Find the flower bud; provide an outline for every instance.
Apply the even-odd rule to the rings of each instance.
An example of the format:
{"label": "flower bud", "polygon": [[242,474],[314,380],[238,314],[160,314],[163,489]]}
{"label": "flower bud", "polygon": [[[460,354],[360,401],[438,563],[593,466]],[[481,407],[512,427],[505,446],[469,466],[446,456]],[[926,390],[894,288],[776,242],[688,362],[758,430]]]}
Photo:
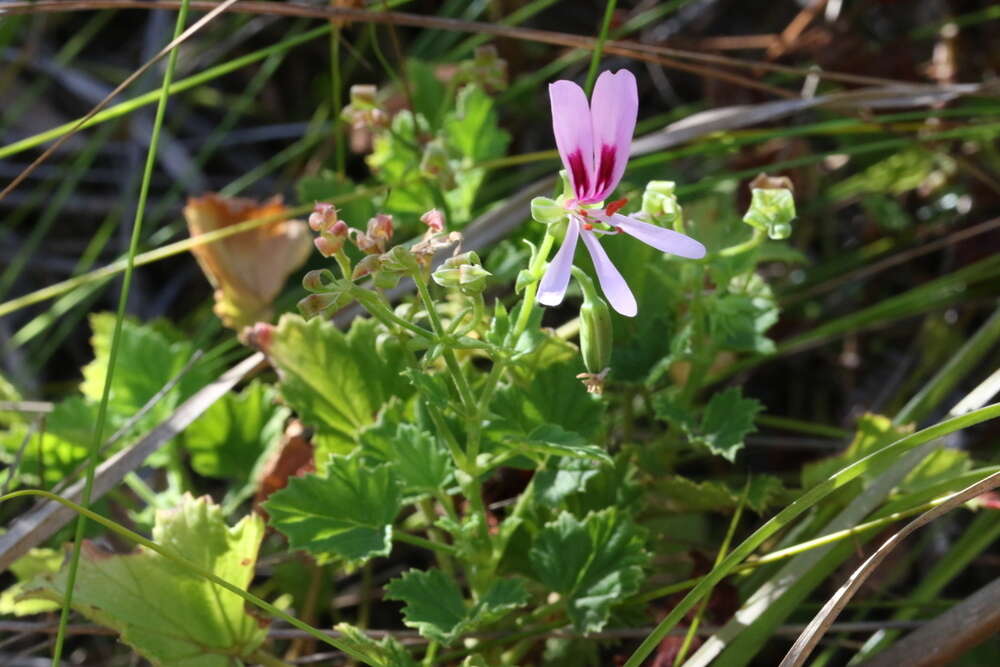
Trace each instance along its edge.
{"label": "flower bud", "polygon": [[675,193],[675,183],[671,181],[649,181],[643,194],[641,210],[656,221],[666,225],[672,225],[682,214],[682,209],[677,200]]}
{"label": "flower bud", "polygon": [[756,188],[752,189],[752,199],[750,207],[743,218],[744,222],[756,228],[766,231],[769,238],[778,240],[787,238],[792,232],[791,222],[796,217],[796,213],[793,194],[790,189],[784,188],[773,189]]}
{"label": "flower bud", "polygon": [[375,107],[377,88],[375,85],[367,84],[357,84],[351,86],[349,91],[350,103],[351,106],[358,109],[370,109]]}
{"label": "flower bud", "polygon": [[428,227],[430,232],[435,233],[439,233],[443,231],[445,227],[445,218],[443,213],[439,210],[435,208],[428,211],[420,217],[420,221]]}
{"label": "flower bud", "polygon": [[550,198],[544,197],[536,197],[531,200],[530,206],[531,212],[531,217],[536,221],[545,224],[552,224],[560,222],[566,218],[566,210],[556,201]]}
{"label": "flower bud", "polygon": [[441,286],[451,288],[458,288],[463,294],[472,295],[480,293],[485,289],[487,279],[491,274],[480,265],[478,256],[473,250],[459,255],[449,258],[432,274],[432,279]]}
{"label": "flower bud", "polygon": [[579,313],[580,329],[579,337],[581,352],[585,367],[590,374],[601,374],[609,366],[613,340],[612,322],[608,305],[598,294],[592,280],[581,270],[574,267],[573,273],[581,287],[583,295],[583,303]]}
{"label": "flower bud", "polygon": [[314,207],[313,211],[308,218],[308,222],[311,229],[316,232],[319,232],[326,229],[336,222],[338,213],[337,209],[332,204],[321,202],[317,202]]}
{"label": "flower bud", "polygon": [[380,247],[379,252],[385,252],[385,244],[392,239],[392,216],[384,213],[380,213],[368,221],[368,237],[374,241]]}

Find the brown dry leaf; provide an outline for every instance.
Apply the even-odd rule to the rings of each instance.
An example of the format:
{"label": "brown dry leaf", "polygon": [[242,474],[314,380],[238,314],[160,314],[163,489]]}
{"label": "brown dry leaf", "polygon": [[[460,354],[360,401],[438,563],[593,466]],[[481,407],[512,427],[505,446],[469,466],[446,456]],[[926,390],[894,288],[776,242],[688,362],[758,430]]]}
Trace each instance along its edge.
{"label": "brown dry leaf", "polygon": [[284,488],[288,483],[289,478],[302,475],[315,470],[314,449],[307,430],[299,420],[292,420],[287,426],[277,449],[264,466],[259,478],[255,504],[259,512],[264,513],[260,506],[272,494]]}
{"label": "brown dry leaf", "polygon": [[[191,249],[206,276],[215,289],[215,312],[227,327],[240,331],[246,326],[271,317],[271,306],[290,274],[305,262],[312,248],[312,237],[305,222],[297,220],[279,220]],[[262,203],[249,199],[224,197],[213,193],[189,199],[183,213],[192,237],[235,225],[249,220],[280,215],[287,210],[278,195]]]}

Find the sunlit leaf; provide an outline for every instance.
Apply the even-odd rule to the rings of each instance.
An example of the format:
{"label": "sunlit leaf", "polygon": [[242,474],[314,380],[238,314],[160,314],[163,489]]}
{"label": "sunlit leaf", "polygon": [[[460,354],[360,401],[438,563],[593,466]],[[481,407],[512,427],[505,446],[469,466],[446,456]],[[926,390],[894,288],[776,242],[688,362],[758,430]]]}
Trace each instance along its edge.
{"label": "sunlit leaf", "polygon": [[545,525],[536,537],[530,551],[530,558],[536,578],[565,599],[568,615],[578,632],[597,632],[608,622],[611,606],[637,591],[643,576],[642,569],[648,559],[641,530],[628,519],[619,515],[615,507],[587,515],[582,521],[565,511],[556,520]]}
{"label": "sunlit leaf", "polygon": [[263,506],[270,516],[270,524],[286,535],[292,548],[303,549],[318,555],[332,554],[354,563],[362,563],[375,556],[386,556],[391,549],[393,529],[392,524],[401,507],[401,492],[398,480],[388,464],[367,468],[357,454],[349,457],[332,456],[326,464],[324,473],[291,478],[287,487],[271,495]]}
{"label": "sunlit leaf", "polygon": [[[266,623],[246,611],[243,599],[189,572],[156,553],[140,547],[136,552],[124,555],[111,555],[85,542],[73,595],[73,608],[91,620],[118,631],[123,641],[156,665],[176,667],[230,667],[237,659],[246,661],[266,637]],[[264,532],[263,522],[252,514],[230,529],[225,523],[220,509],[207,499],[185,496],[178,509],[158,513],[152,539],[182,558],[201,567],[240,588],[246,588],[253,577],[258,548]],[[66,586],[66,570],[33,581],[31,595],[60,601]]]}

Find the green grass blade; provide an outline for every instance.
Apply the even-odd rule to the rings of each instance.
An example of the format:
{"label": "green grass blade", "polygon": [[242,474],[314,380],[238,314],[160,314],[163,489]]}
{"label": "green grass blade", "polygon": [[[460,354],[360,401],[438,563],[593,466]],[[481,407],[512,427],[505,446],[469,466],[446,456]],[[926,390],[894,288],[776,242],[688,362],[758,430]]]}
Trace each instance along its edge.
{"label": "green grass blade", "polygon": [[[122,326],[128,301],[142,227],[143,218],[155,164],[157,147],[169,96],[169,89],[179,50],[173,49],[169,55],[160,91],[132,232],[119,301],[115,326],[111,340],[106,375],[94,431],[94,436],[88,457],[81,503],[84,509],[89,506],[92,493],[96,467],[105,427],[116,360],[121,338]],[[73,591],[79,566],[81,546],[87,519],[86,514],[80,514],[76,523],[73,547],[68,566],[66,590],[62,605],[52,659],[53,667],[61,665],[61,657],[70,611],[72,607]],[[189,0],[183,0],[178,12],[173,39],[177,39],[183,30],[188,12]]]}

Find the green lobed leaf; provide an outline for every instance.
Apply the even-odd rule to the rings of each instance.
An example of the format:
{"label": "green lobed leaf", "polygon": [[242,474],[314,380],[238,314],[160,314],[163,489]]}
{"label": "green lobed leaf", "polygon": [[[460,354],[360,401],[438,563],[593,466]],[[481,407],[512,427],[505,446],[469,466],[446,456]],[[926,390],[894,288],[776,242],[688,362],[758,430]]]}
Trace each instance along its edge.
{"label": "green lobed leaf", "polygon": [[703,414],[697,441],[705,445],[714,454],[722,456],[732,462],[737,452],[744,446],[744,439],[747,434],[757,431],[754,422],[756,415],[764,408],[758,400],[743,398],[740,388],[732,387],[722,392],[716,393],[710,400]]}
{"label": "green lobed leaf", "polygon": [[706,447],[711,453],[732,461],[743,446],[745,436],[756,430],[754,422],[756,416],[763,408],[762,404],[754,399],[743,398],[740,388],[732,387],[713,395],[703,412],[701,420],[697,422],[689,409],[682,405],[669,393],[664,392],[655,397],[653,403],[657,417],[671,423],[685,433],[692,443]]}
{"label": "green lobed leaf", "polygon": [[355,319],[348,333],[344,334],[331,323],[321,318],[314,318],[308,321],[297,315],[287,314],[280,319],[268,351],[269,358],[279,372],[281,396],[305,423],[316,430],[315,442],[321,450],[342,454],[354,449],[360,429],[373,423],[379,408],[393,396],[404,398],[412,394],[412,387],[399,375],[405,364],[402,348],[394,341],[378,340],[378,327],[372,320]]}
{"label": "green lobed leaf", "polygon": [[413,424],[385,422],[380,414],[380,420],[374,425],[363,430],[360,437],[362,443],[361,454],[390,465],[401,482],[406,493],[420,495],[433,494],[448,487],[453,480],[454,468],[450,454],[434,435]]}
{"label": "green lobed leaf", "polygon": [[[191,343],[167,325],[154,323],[141,324],[130,317],[123,320],[116,368],[111,385],[109,407],[113,415],[120,415],[119,420],[133,415],[184,369],[194,351]],[[87,400],[96,402],[101,400],[105,381],[112,334],[116,318],[114,313],[96,313],[89,318],[93,333],[91,340],[95,358],[82,369],[84,379],[79,387]],[[143,423],[156,423],[169,415],[180,402],[191,395],[210,380],[213,370],[204,364],[194,364],[177,383],[175,387],[160,398]]]}
{"label": "green lobed leaf", "polygon": [[198,474],[208,477],[247,481],[263,453],[280,438],[289,410],[276,403],[276,389],[255,379],[240,393],[229,393],[215,403],[185,430],[182,440],[184,447],[191,453],[191,465]]}
{"label": "green lobed leaf", "polygon": [[588,514],[582,521],[567,512],[562,512],[556,520],[545,525],[535,538],[529,556],[536,578],[552,590],[561,594],[566,602],[568,615],[578,632],[599,632],[607,622],[613,605],[637,591],[643,576],[643,567],[648,561],[643,532],[629,519],[620,515],[615,507]]}
{"label": "green lobed leaf", "polygon": [[349,456],[331,456],[322,475],[313,474],[291,478],[285,488],[273,494],[263,505],[270,517],[269,523],[287,537],[292,548],[303,549],[317,555],[334,554],[358,565],[373,557],[387,555],[391,549],[393,528],[392,524],[401,507],[402,497],[398,479],[389,465],[365,466],[359,454]]}
{"label": "green lobed leaf", "polygon": [[510,611],[527,603],[528,595],[521,581],[516,579],[498,579],[474,606],[468,606],[456,581],[438,568],[426,571],[411,570],[386,585],[386,598],[406,603],[403,610],[405,624],[416,629],[424,636],[447,645],[453,644],[458,637],[483,625],[494,622]]}
{"label": "green lobed leaf", "polygon": [[[142,548],[131,554],[111,555],[88,543],[84,544],[73,596],[73,608],[91,620],[120,632],[123,641],[154,664],[173,667],[230,667],[236,661],[246,661],[266,638],[266,623],[246,611],[243,599],[183,569],[156,553]],[[187,494],[177,509],[158,512],[153,534],[153,541],[244,590],[251,581],[264,528],[262,521],[255,515],[247,516],[231,529],[225,523],[221,510],[206,497],[196,499]],[[61,601],[66,585],[66,569],[55,575],[44,576],[33,582],[31,595]]]}
{"label": "green lobed leaf", "polygon": [[443,124],[446,141],[474,163],[500,157],[504,154],[510,139],[510,135],[499,127],[494,100],[478,86],[470,84],[462,88],[457,95],[455,111],[446,116]]}

